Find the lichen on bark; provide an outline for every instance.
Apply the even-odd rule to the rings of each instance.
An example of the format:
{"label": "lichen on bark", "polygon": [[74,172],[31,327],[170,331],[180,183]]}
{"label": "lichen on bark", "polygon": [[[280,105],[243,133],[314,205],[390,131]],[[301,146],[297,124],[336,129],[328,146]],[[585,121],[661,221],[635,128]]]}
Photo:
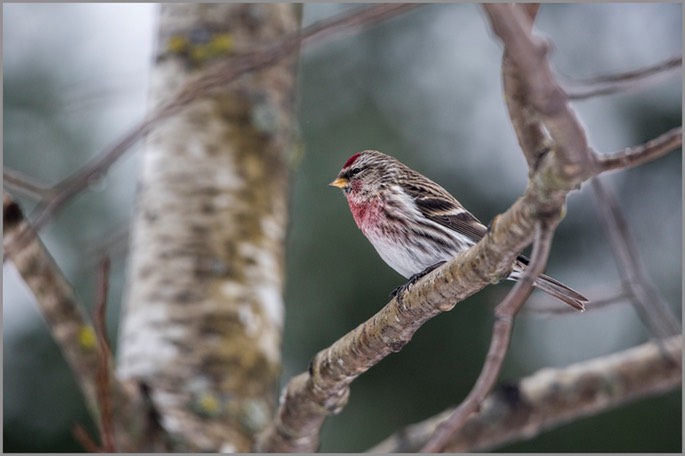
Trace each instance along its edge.
{"label": "lichen on bark", "polygon": [[[289,58],[276,65],[251,74],[195,102],[154,129],[146,141],[132,241],[124,323],[120,338],[119,375],[146,385],[170,450],[201,451],[249,451],[255,433],[265,426],[275,406],[280,360],[280,340],[283,318],[284,243],[287,213],[288,152],[293,130],[294,58]],[[151,99],[154,104],[161,103],[207,69],[231,56],[252,51],[299,28],[299,7],[285,4],[163,4],[160,11],[159,49],[152,77]],[[192,49],[209,44],[218,37],[230,37],[230,46],[200,58]],[[185,43],[183,47],[168,47],[169,39]]]}

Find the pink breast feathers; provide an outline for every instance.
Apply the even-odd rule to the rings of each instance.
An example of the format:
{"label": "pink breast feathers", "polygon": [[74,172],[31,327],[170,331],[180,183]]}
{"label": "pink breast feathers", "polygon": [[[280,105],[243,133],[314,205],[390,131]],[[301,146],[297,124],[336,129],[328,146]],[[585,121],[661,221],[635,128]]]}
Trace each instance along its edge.
{"label": "pink breast feathers", "polygon": [[381,212],[380,204],[377,202],[359,202],[349,199],[348,203],[354,219],[359,229],[367,236],[373,232],[378,225],[378,218]]}

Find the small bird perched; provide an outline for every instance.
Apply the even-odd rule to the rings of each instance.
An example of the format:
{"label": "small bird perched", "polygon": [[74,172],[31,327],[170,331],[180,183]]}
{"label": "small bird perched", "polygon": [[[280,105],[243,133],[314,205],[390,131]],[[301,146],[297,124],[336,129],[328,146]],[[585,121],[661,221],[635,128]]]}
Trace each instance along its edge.
{"label": "small bird perched", "polygon": [[[329,184],[343,190],[356,224],[374,247],[382,259],[397,272],[409,279],[410,284],[456,255],[474,245],[487,234],[487,228],[441,186],[392,157],[377,151],[366,150],[350,156],[335,180]],[[535,279],[534,286],[578,310],[583,311],[587,298],[558,281],[544,274]],[[508,279],[515,280],[521,277],[528,260],[523,256],[519,256]]]}

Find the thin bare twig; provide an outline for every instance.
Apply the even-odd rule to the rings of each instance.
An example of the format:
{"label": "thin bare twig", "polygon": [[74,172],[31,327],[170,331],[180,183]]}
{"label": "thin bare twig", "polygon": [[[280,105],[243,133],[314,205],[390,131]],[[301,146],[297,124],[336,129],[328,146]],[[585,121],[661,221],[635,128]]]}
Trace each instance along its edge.
{"label": "thin bare twig", "polygon": [[30,218],[31,229],[26,229],[20,232],[10,249],[10,253],[22,249],[48,221],[52,217],[69,201],[88,186],[93,180],[102,177],[112,165],[158,122],[172,114],[173,110],[160,110],[129,131],[124,137],[111,146],[107,148],[87,164],[56,185],[51,192],[51,196],[42,200],[34,210]]}
{"label": "thin bare twig", "polygon": [[469,394],[447,419],[441,423],[420,452],[441,452],[451,436],[461,428],[467,420],[480,406],[492,389],[498,377],[509,346],[514,319],[533,289],[533,282],[544,270],[551,248],[553,233],[556,222],[538,221],[536,225],[534,242],[530,262],[522,277],[503,301],[495,308],[495,320],[493,328],[491,341],[486,360],[474,387]]}
{"label": "thin bare twig", "polygon": [[216,88],[222,87],[249,72],[255,71],[277,63],[299,49],[300,45],[310,45],[334,34],[372,24],[382,21],[420,6],[420,4],[379,4],[315,23],[303,30],[261,50],[233,57],[226,62],[210,68],[195,80],[189,83],[167,102],[156,108],[141,122],[115,143],[101,152],[89,162],[56,185],[51,191],[51,196],[42,199],[30,217],[32,230],[23,230],[11,247],[12,250],[20,249],[69,201],[88,186],[90,182],[103,176],[113,164],[139,140],[161,121],[179,112],[193,102],[208,95]]}
{"label": "thin bare twig", "polygon": [[630,147],[618,152],[606,155],[600,155],[597,159],[597,165],[598,173],[603,172],[620,169],[624,169],[640,165],[661,157],[669,153],[682,146],[682,126],[674,128],[663,134],[641,145]]}
{"label": "thin bare twig", "polygon": [[72,429],[73,435],[76,441],[80,443],[84,450],[89,453],[98,453],[103,452],[103,449],[98,446],[91,437],[85,429],[81,424],[76,424]]}
{"label": "thin bare twig", "polygon": [[51,197],[51,190],[37,183],[30,177],[18,171],[3,167],[3,185],[8,189],[36,200],[47,198]]}
{"label": "thin bare twig", "polygon": [[81,251],[81,259],[79,263],[83,269],[95,267],[99,263],[101,258],[105,256],[109,257],[112,261],[119,257],[125,256],[128,252],[130,231],[128,224],[115,227],[101,235],[90,240],[84,242]]}
{"label": "thin bare twig", "polygon": [[616,199],[612,193],[601,181],[599,177],[595,177],[590,180],[595,199],[596,211],[617,262],[618,269],[625,287],[630,291],[629,297],[633,304],[637,313],[652,335],[660,339],[677,334],[681,332],[680,325],[676,317],[657,289],[646,271],[639,255],[638,249]]}
{"label": "thin bare twig", "polygon": [[301,46],[306,46],[318,41],[320,41],[334,34],[353,30],[357,28],[366,26],[377,23],[421,6],[423,5],[419,3],[397,3],[391,4],[377,5],[373,7],[366,7],[363,9],[357,9],[353,13],[342,15],[329,19],[323,20],[304,29],[302,33],[301,42]]}
{"label": "thin bare twig", "polygon": [[682,56],[674,56],[662,62],[635,70],[623,73],[597,77],[571,82],[574,87],[567,87],[566,92],[569,99],[574,100],[581,100],[598,96],[608,95],[634,88],[645,84],[649,81],[654,81],[658,79],[654,76],[661,76],[671,70],[682,67]]}
{"label": "thin bare twig", "polygon": [[[664,356],[655,343],[647,343],[619,352],[559,368],[545,368],[514,383],[510,383],[494,390],[483,403],[479,411],[471,415],[464,426],[447,443],[443,451],[451,453],[485,452],[509,443],[530,439],[546,431],[581,418],[598,414],[639,399],[653,396],[677,389],[682,383],[681,363],[671,361],[682,359],[682,336],[675,336],[664,341],[668,356]],[[426,443],[437,427],[448,416],[449,410],[435,416],[402,429],[369,450],[370,453],[416,453]]]}
{"label": "thin bare twig", "polygon": [[110,380],[112,376],[111,351],[107,335],[106,322],[106,308],[109,283],[110,262],[109,257],[104,257],[100,265],[98,276],[98,292],[93,318],[95,330],[98,342],[98,354],[99,360],[96,375],[96,385],[99,409],[99,421],[103,451],[111,453],[116,451],[115,445],[112,404],[112,396],[110,386]]}

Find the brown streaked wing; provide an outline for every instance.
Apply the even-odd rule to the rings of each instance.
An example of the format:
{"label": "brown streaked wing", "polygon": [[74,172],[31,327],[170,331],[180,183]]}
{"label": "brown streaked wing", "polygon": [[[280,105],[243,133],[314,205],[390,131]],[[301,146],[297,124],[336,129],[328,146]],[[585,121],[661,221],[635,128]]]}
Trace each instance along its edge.
{"label": "brown streaked wing", "polygon": [[439,224],[457,232],[465,235],[477,242],[487,234],[487,229],[476,217],[471,214],[457,201],[448,192],[438,185],[434,184],[429,186],[406,186],[405,190],[414,200],[420,212],[429,219]]}

